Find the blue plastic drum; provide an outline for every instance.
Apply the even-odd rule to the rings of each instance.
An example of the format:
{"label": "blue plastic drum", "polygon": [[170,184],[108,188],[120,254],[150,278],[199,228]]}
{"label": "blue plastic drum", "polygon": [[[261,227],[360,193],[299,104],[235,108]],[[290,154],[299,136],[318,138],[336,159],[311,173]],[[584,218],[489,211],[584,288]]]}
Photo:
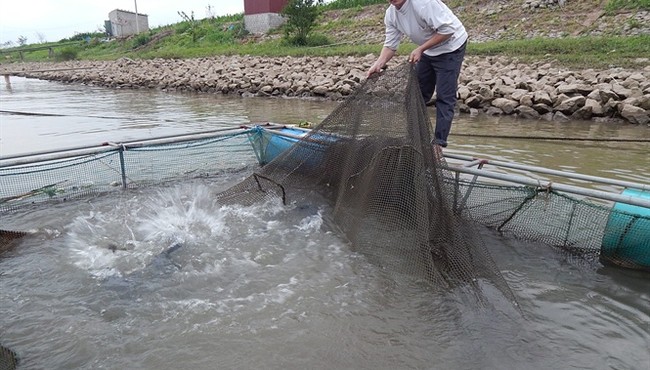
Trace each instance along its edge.
{"label": "blue plastic drum", "polygon": [[[642,269],[650,269],[650,208],[620,203],[616,203],[611,212],[606,226],[601,248],[601,259],[605,261],[624,266]],[[626,189],[621,194],[637,198],[642,198],[650,200],[650,191],[645,191],[633,189]]]}

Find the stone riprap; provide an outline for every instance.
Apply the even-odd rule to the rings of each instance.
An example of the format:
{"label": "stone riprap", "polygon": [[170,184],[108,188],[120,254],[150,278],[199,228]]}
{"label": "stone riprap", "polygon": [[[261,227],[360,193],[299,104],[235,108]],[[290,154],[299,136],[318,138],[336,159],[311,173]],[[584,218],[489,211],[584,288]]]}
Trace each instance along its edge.
{"label": "stone riprap", "polygon": [[[377,56],[369,55],[364,57],[281,57],[229,56],[176,60],[163,59],[137,60],[122,58],[115,61],[75,61],[56,63],[29,63],[0,65],[0,73],[21,71],[22,76],[47,80],[117,88],[138,89],[142,88],[189,92],[235,94],[243,96],[266,96],[319,99],[342,100],[352,93],[356,87],[366,79],[366,72]],[[458,110],[469,114],[512,115],[530,119],[559,120],[577,119],[581,120],[622,121],[645,125],[650,123],[650,65],[640,70],[628,70],[619,68],[572,70],[556,67],[549,63],[524,64],[499,57],[467,57],[460,77]],[[388,68],[405,62],[405,57],[395,57]]]}

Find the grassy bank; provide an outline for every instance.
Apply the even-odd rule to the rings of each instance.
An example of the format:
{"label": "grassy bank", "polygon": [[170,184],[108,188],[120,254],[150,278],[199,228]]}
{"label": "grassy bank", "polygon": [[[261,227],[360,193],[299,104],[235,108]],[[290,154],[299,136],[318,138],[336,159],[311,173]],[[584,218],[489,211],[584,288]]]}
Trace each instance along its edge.
{"label": "grassy bank", "polygon": [[468,54],[485,56],[492,55],[500,55],[515,58],[527,63],[544,60],[551,61],[563,66],[583,68],[603,68],[615,66],[634,68],[648,66],[650,56],[650,35],[640,35],[642,36],[618,37],[584,37],[553,39],[538,38],[525,40],[516,40],[489,42],[469,45]]}
{"label": "grassy bank", "polygon": [[[176,24],[156,28],[136,36],[119,40],[104,40],[103,34],[83,34],[55,43],[32,45],[2,50],[3,63],[21,60],[21,53],[23,61],[51,61],[48,48],[32,51],[26,50],[35,46],[52,46],[56,60],[113,60],[121,57],[138,58],[193,58],[220,55],[293,56],[360,56],[379,53],[381,45],[383,11],[386,6],[385,0],[338,0],[324,6],[317,26],[308,47],[293,47],[283,40],[282,30],[277,30],[262,36],[249,35],[244,29],[243,14],[197,20],[190,18]],[[479,56],[500,55],[518,59],[524,62],[546,61],[573,68],[604,68],[615,66],[638,68],[647,65],[650,58],[650,34],[632,36],[605,35],[594,37],[586,36],[554,38],[542,37],[472,42],[468,45],[467,54]],[[619,11],[624,12],[630,9],[649,9],[648,0],[611,0],[603,9],[613,14]],[[414,45],[406,43],[400,47],[399,53],[405,55],[413,49]],[[473,17],[467,16],[466,28],[473,29],[485,26],[472,24]],[[502,27],[495,21],[494,27]],[[548,18],[548,14],[539,13],[544,17]]]}

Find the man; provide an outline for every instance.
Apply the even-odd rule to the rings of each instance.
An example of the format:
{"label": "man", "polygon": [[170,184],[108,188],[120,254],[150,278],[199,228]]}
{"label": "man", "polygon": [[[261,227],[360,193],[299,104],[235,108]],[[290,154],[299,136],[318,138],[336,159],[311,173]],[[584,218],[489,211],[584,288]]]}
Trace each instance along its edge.
{"label": "man", "polygon": [[[403,35],[407,35],[418,47],[409,54],[409,63],[415,63],[422,97],[426,103],[432,98],[434,90],[436,91],[436,122],[434,144],[442,147],[446,147],[454,113],[459,75],[465,53],[465,48],[468,36],[464,26],[446,5],[439,0],[389,0],[390,6],[386,11],[384,20],[386,29],[385,41],[380,55],[368,72],[368,76],[381,71],[395,54]],[[434,147],[439,153],[439,147]]]}

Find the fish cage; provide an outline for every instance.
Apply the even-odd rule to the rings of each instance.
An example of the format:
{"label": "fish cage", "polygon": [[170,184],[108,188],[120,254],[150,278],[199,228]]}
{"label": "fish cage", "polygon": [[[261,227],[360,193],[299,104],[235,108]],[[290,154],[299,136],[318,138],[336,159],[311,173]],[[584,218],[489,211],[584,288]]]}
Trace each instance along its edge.
{"label": "fish cage", "polygon": [[258,161],[249,141],[250,128],[235,128],[183,135],[177,135],[123,143],[106,142],[99,146],[83,146],[58,150],[0,157],[0,214],[16,211],[25,206],[67,201],[85,196],[112,191],[153,185],[168,181],[191,178],[210,177],[226,171],[233,171],[257,165]]}
{"label": "fish cage", "polygon": [[[455,154],[445,154],[444,180],[451,209],[463,218],[497,230],[505,235],[553,246],[573,254],[605,263],[645,270],[650,269],[650,185],[601,178],[506,162],[493,161]],[[310,166],[319,167],[318,159],[341,138],[326,134],[310,134],[309,130],[281,125],[265,124],[121,143],[108,142],[98,146],[88,146],[11,156],[0,157],[0,214],[5,216],[26,207],[40,207],[107,192],[158,185],[165,182],[197,178],[207,178],[235,170],[249,175],[301,142],[309,155]],[[617,193],[575,186],[512,174],[518,171],[539,173],[561,179],[576,179],[584,182],[601,183],[624,189]]]}

